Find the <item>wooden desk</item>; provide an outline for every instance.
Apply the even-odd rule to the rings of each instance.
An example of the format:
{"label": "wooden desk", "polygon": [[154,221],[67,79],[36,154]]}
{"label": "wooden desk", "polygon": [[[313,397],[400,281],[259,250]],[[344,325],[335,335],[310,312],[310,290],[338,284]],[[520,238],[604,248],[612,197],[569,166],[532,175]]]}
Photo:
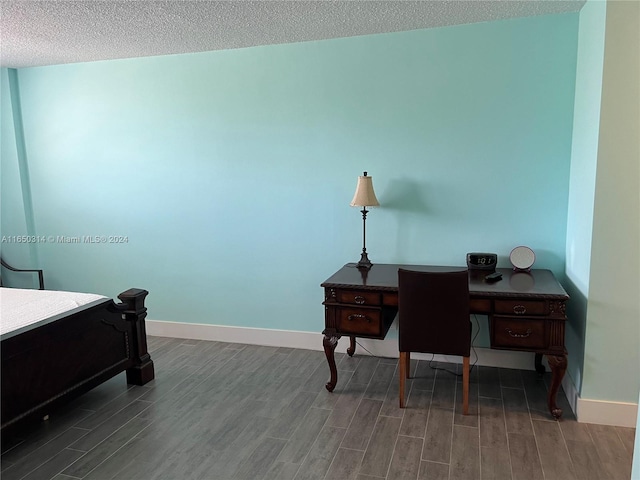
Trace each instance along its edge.
{"label": "wooden desk", "polygon": [[[469,277],[471,313],[488,315],[489,320],[491,348],[535,352],[535,369],[543,374],[542,355],[546,355],[552,374],[552,380],[548,395],[548,405],[551,414],[558,419],[562,414],[562,410],[556,406],[556,395],[566,370],[567,362],[567,352],[564,343],[564,335],[566,318],[565,305],[569,297],[550,270],[532,270],[528,272],[515,272],[510,269],[500,268],[503,279],[494,283],[487,283],[483,278],[488,272],[470,270]],[[323,344],[330,370],[330,379],[325,388],[332,392],[337,383],[337,372],[334,354],[337,343],[342,335],[350,336],[349,356],[355,353],[356,338],[384,339],[396,315],[398,307],[398,268],[417,270],[454,270],[462,267],[452,267],[386,264],[374,264],[370,270],[359,270],[353,262],[343,267],[320,285],[324,288],[325,324]]]}

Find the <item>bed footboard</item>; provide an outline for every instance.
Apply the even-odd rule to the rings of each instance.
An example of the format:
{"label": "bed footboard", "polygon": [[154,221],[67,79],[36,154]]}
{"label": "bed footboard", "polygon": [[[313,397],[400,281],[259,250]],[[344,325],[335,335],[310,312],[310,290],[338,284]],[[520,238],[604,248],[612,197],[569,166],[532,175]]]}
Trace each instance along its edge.
{"label": "bed footboard", "polygon": [[12,426],[23,420],[40,418],[48,414],[59,405],[89,390],[120,373],[126,371],[127,383],[142,385],[154,379],[154,366],[147,349],[145,321],[147,308],[143,304],[148,291],[140,289],[130,289],[117,296],[123,303],[117,303],[110,299],[64,315],[38,327],[8,338],[3,338],[1,347],[2,363],[1,368],[2,408],[1,415],[3,437]]}

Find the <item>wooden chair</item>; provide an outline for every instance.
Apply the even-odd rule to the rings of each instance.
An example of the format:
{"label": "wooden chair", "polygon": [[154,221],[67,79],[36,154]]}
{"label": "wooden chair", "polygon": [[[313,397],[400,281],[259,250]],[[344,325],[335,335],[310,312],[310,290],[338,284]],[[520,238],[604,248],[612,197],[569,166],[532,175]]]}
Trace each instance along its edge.
{"label": "wooden chair", "polygon": [[399,391],[400,409],[405,407],[405,379],[409,378],[410,352],[416,352],[449,355],[458,355],[463,357],[463,413],[468,415],[469,379],[469,361],[471,342],[471,332],[468,271],[464,270],[441,272],[421,272],[399,269],[398,310],[399,334],[399,370],[400,384]]}
{"label": "wooden chair", "polygon": [[[25,272],[32,273],[37,273],[38,275],[39,290],[44,290],[43,270],[39,269],[20,269],[13,267],[7,263],[0,257],[0,265],[5,268],[11,271],[21,273]],[[2,286],[1,277],[0,275],[0,286]]]}

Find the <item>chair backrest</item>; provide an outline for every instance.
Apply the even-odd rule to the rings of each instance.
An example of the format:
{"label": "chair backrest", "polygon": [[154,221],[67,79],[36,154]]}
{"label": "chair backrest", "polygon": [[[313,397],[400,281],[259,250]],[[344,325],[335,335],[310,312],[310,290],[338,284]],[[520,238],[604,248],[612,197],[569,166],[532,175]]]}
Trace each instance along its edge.
{"label": "chair backrest", "polygon": [[399,323],[399,350],[405,352],[418,352],[451,355],[470,356],[471,334],[468,270],[440,272],[422,272],[399,269],[398,311]]}

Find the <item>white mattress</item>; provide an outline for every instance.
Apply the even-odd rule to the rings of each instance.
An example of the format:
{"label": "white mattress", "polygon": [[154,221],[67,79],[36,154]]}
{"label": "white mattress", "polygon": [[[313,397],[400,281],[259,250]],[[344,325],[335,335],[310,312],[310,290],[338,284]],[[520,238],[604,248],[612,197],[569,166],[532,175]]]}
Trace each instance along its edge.
{"label": "white mattress", "polygon": [[6,334],[57,315],[70,311],[97,301],[101,301],[108,298],[100,295],[83,293],[59,291],[24,289],[8,288],[0,288],[0,334]]}

